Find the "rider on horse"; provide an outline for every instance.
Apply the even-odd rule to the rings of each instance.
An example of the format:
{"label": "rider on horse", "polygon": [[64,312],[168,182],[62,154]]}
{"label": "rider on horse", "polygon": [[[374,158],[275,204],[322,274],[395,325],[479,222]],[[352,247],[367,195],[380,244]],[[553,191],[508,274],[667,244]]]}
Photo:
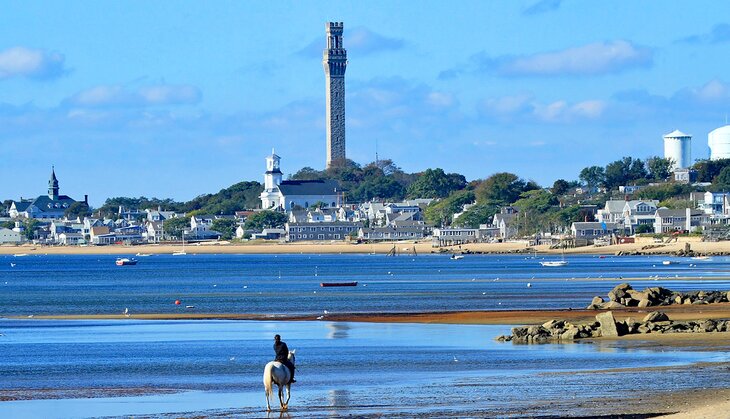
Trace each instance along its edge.
{"label": "rider on horse", "polygon": [[289,355],[289,351],[288,347],[286,343],[282,341],[280,335],[276,334],[274,338],[275,341],[274,346],[274,350],[276,354],[275,361],[280,362],[288,367],[290,371],[291,375],[290,383],[295,383],[294,377],[295,367],[293,363],[288,359]]}

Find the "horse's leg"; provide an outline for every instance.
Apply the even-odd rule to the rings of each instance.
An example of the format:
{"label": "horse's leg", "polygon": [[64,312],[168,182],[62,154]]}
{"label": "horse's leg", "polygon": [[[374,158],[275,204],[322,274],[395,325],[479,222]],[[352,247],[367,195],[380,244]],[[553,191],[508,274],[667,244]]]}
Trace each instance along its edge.
{"label": "horse's leg", "polygon": [[287,410],[283,401],[282,391],[282,387],[279,383],[278,388],[278,394],[280,402],[281,408],[281,410]]}
{"label": "horse's leg", "polygon": [[286,386],[286,399],[285,408],[288,409],[288,405],[290,398],[291,393],[290,386],[292,384],[288,383]]}

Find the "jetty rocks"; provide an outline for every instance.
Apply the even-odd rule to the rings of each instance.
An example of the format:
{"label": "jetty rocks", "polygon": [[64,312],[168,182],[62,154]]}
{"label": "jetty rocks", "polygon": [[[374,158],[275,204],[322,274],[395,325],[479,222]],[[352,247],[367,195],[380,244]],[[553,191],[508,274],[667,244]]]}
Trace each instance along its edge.
{"label": "jetty rocks", "polygon": [[634,290],[629,283],[622,283],[613,288],[608,294],[608,302],[599,296],[594,297],[587,309],[601,310],[612,309],[616,309],[628,307],[637,307],[641,308],[653,306],[664,306],[676,304],[705,304],[727,302],[730,300],[730,291],[703,291],[681,292],[672,291],[662,287],[653,287],[640,291]]}
{"label": "jetty rocks", "polygon": [[511,335],[504,335],[496,337],[497,341],[529,344],[534,343],[548,343],[573,341],[586,338],[607,337],[615,337],[632,334],[667,333],[695,333],[726,332],[730,331],[730,320],[671,321],[665,313],[659,311],[648,313],[641,322],[628,318],[624,321],[616,321],[611,310],[597,315],[595,322],[584,324],[575,324],[562,320],[551,320],[541,325],[515,327],[511,329]]}

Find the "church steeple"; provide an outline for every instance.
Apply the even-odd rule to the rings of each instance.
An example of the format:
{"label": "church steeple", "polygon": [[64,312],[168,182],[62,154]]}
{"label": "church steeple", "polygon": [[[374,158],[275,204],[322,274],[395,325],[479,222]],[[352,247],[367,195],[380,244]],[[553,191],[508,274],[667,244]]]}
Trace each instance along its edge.
{"label": "church steeple", "polygon": [[280,157],[276,155],[273,149],[271,155],[266,158],[266,162],[267,170],[264,177],[264,186],[266,191],[273,191],[275,187],[281,183],[282,177],[282,173],[280,170]]}
{"label": "church steeple", "polygon": [[55,172],[55,168],[56,167],[52,166],[52,174],[50,179],[48,183],[48,197],[53,200],[57,200],[59,196],[59,183],[56,177]]}

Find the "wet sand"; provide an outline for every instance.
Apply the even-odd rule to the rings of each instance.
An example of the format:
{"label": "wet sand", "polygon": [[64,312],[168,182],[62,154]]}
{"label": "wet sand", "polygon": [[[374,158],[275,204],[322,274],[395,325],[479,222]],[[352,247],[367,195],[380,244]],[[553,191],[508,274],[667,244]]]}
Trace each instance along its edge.
{"label": "wet sand", "polygon": [[[589,246],[563,250],[551,249],[546,245],[531,247],[524,241],[497,243],[477,243],[437,248],[433,246],[430,240],[418,242],[395,242],[396,253],[403,254],[420,254],[446,252],[502,253],[533,252],[544,255],[557,254],[600,254],[611,255],[620,252],[628,253],[639,252],[646,254],[669,254],[684,250],[688,242],[692,250],[701,254],[730,254],[730,241],[722,242],[703,242],[697,237],[684,237],[670,244],[656,243],[650,238],[638,238],[636,243],[596,247]],[[386,254],[392,251],[394,243],[361,244],[340,242],[320,243],[276,243],[259,241],[232,244],[228,242],[185,245],[185,249],[188,254],[284,254],[288,253],[325,254],[365,254],[369,253]],[[154,245],[125,246],[121,245],[78,247],[80,246],[0,246],[0,255],[26,254],[30,255],[57,254],[101,254],[126,255],[139,253],[148,254],[171,254],[181,250],[182,246],[178,244]]]}

